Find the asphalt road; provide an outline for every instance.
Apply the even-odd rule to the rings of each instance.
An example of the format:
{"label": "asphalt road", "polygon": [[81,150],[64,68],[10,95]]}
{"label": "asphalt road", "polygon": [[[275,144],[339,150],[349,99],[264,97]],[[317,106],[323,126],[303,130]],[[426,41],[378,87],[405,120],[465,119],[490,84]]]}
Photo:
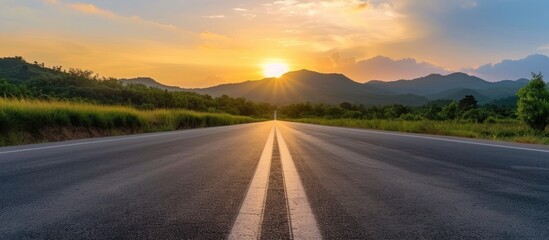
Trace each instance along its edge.
{"label": "asphalt road", "polygon": [[[287,142],[302,179],[324,237],[330,239],[338,238],[381,239],[549,239],[549,147],[534,147],[545,152],[473,144],[501,144],[492,142],[453,138],[442,138],[450,141],[440,140],[436,137],[350,129],[290,123],[282,123],[280,129]],[[510,147],[533,147],[513,144],[504,144]]]}
{"label": "asphalt road", "polygon": [[[104,138],[0,148],[0,239],[224,239],[229,235],[245,198],[253,189],[247,187],[256,176],[255,171],[273,125],[273,121],[261,123],[163,133]],[[276,130],[285,141],[321,234],[326,239],[549,239],[549,147],[444,137],[328,127],[277,121]],[[292,234],[292,226],[300,223],[288,220],[293,213],[284,200],[286,183],[282,180],[286,159],[279,159],[279,145],[276,141],[270,171],[264,206],[263,239],[282,238]],[[284,230],[284,219],[289,227]]]}
{"label": "asphalt road", "polygon": [[[222,239],[228,235],[260,156],[272,124],[261,123],[235,126],[179,131],[161,135],[151,134],[124,140],[128,137],[94,139],[109,141],[96,143],[5,154],[1,152],[40,147],[54,146],[59,144],[35,145],[12,148],[0,148],[0,239],[43,238],[56,239]],[[85,140],[61,144],[74,144],[90,142]]]}

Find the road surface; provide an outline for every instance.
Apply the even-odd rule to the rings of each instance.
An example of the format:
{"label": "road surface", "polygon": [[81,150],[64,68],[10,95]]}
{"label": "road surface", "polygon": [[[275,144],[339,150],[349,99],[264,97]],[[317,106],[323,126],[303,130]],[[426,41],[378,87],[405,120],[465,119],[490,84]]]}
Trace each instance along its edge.
{"label": "road surface", "polygon": [[549,239],[549,146],[515,144],[447,137],[330,127],[275,121],[266,122],[233,126],[81,140],[0,148],[0,239],[285,239],[418,239]]}

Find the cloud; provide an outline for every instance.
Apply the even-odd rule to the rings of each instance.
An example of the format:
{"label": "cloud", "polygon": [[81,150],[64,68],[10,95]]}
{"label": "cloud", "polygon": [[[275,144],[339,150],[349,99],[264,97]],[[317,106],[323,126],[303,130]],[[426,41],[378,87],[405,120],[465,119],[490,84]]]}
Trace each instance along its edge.
{"label": "cloud", "polygon": [[85,13],[110,18],[112,18],[121,17],[108,10],[101,9],[96,6],[92,4],[76,3],[72,3],[74,4],[68,4],[68,7],[74,10]]}
{"label": "cloud", "polygon": [[434,73],[445,74],[450,73],[446,69],[427,62],[419,62],[415,59],[411,58],[407,58],[395,60],[384,56],[378,56],[371,58],[357,61],[353,58],[342,58],[339,53],[335,52],[328,57],[320,58],[317,66],[325,71],[340,72],[357,81],[364,82],[371,80],[379,80],[390,81],[402,79],[412,79],[428,75]]}
{"label": "cloud", "polygon": [[340,0],[307,1],[287,0],[278,0],[265,5],[268,13],[282,24],[286,26],[286,30],[299,29],[300,32],[286,37],[290,39],[298,38],[302,41],[308,41],[312,47],[318,51],[326,51],[338,48],[352,48],[358,46],[371,46],[379,43],[396,42],[414,38],[421,33],[421,29],[411,29],[407,21],[407,16],[398,12],[391,3],[384,1]]}
{"label": "cloud", "polygon": [[245,8],[233,8],[234,11],[241,13],[241,17],[242,16],[246,18],[251,18],[249,19],[257,17],[257,15],[253,13],[249,12],[249,10]]}
{"label": "cloud", "polygon": [[43,0],[46,4],[61,6],[67,9],[74,11],[91,15],[99,16],[105,18],[113,20],[128,22],[144,26],[151,27],[160,28],[168,30],[179,30],[173,25],[160,23],[155,21],[144,19],[139,16],[125,16],[117,14],[109,10],[101,8],[95,5],[86,3],[64,3],[59,0]]}
{"label": "cloud", "polygon": [[203,18],[214,19],[221,19],[225,18],[225,15],[210,15],[208,16],[203,16]]}
{"label": "cloud", "polygon": [[474,8],[478,6],[478,2],[474,0],[463,0],[461,3],[461,7],[464,8]]}
{"label": "cloud", "polygon": [[139,16],[129,16],[131,17],[119,15],[111,11],[104,9],[98,7],[92,4],[78,3],[71,3],[65,5],[70,9],[79,12],[91,15],[99,16],[105,18],[122,21],[129,22],[145,26],[152,27],[160,28],[168,30],[177,30],[177,27],[169,24],[157,23],[159,22],[144,19]]}
{"label": "cloud", "polygon": [[364,2],[362,3],[357,4],[355,8],[358,10],[361,10],[366,8],[370,5],[369,4]]}
{"label": "cloud", "polygon": [[246,18],[253,18],[257,17],[257,15],[253,13],[249,12],[249,10],[245,8],[233,8],[233,12],[234,11],[241,13],[241,17],[242,16]]}
{"label": "cloud", "polygon": [[521,78],[530,78],[532,72],[537,73],[549,73],[549,56],[539,54],[535,54],[522,59],[514,60],[504,60],[495,64],[486,64],[476,68],[464,69],[464,72],[475,75],[490,81],[511,80],[515,80]]}
{"label": "cloud", "polygon": [[278,5],[284,5],[289,6],[294,5],[299,3],[299,1],[293,0],[277,0],[279,1],[275,1],[271,4]]}

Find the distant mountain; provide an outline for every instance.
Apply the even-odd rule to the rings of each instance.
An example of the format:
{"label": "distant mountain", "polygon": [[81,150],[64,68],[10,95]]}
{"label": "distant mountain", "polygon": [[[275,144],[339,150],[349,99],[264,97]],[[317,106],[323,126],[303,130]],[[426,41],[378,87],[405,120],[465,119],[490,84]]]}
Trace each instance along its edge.
{"label": "distant mountain", "polygon": [[[332,55],[323,57],[318,60],[320,69],[336,72],[344,73],[350,78],[360,82],[365,82],[374,79],[385,81],[392,81],[400,79],[413,79],[430,74],[450,74],[451,72],[444,68],[431,63],[417,60],[413,58],[394,59],[384,56],[378,56],[367,59],[359,60],[352,58],[341,57],[339,53],[333,53]],[[498,81],[505,79],[511,79],[530,78],[532,72],[537,73],[541,73],[549,76],[549,57],[542,54],[534,54],[521,59],[512,60],[508,59],[495,63],[490,63],[474,68],[465,68],[460,71],[483,79],[491,82]],[[545,79],[549,82],[549,78]]]}
{"label": "distant mountain", "polygon": [[462,88],[456,88],[458,89],[453,89],[425,96],[431,100],[445,99],[448,100],[459,100],[463,98],[464,96],[469,95],[473,95],[479,103],[487,103],[493,101],[494,99],[483,94],[482,94],[478,91],[470,89]]}
{"label": "distant mountain", "polygon": [[421,95],[429,95],[458,88],[458,89],[465,88],[471,88],[471,86],[476,86],[471,89],[483,88],[487,88],[490,83],[479,78],[462,73],[453,73],[449,75],[432,74],[424,77],[411,80],[401,80],[389,82],[379,81],[371,81],[364,84],[368,86],[373,86],[384,89],[389,89],[395,93],[411,93]]}
{"label": "distant mountain", "polygon": [[354,81],[341,74],[324,74],[306,70],[286,73],[279,78],[268,78],[257,81],[250,81],[232,84],[225,84],[213,87],[201,89],[193,89],[192,91],[205,94],[209,94],[214,96],[227,95],[235,97],[244,97],[253,101],[264,102],[269,102],[275,104],[285,104],[303,102],[318,102],[332,104],[338,104],[342,102],[348,102],[368,105],[391,104],[397,104],[420,105],[429,101],[426,98],[409,94],[392,94],[387,91],[373,87],[369,87]]}
{"label": "distant mountain", "polygon": [[137,77],[139,78],[123,79],[119,79],[120,82],[125,85],[130,84],[141,84],[146,86],[151,87],[157,88],[170,91],[183,91],[187,90],[176,86],[169,86],[162,84],[151,78],[147,77]]}
{"label": "distant mountain", "polygon": [[442,99],[446,99],[457,100],[466,95],[474,95],[480,103],[485,103],[515,95],[518,90],[529,81],[526,79],[520,79],[516,81],[507,80],[498,82],[489,82],[477,77],[468,75],[464,73],[454,73],[447,75],[432,74],[425,77],[409,80],[400,80],[391,82],[371,81],[363,85],[371,86],[389,91],[391,91],[396,94],[412,94],[425,97],[431,100]]}
{"label": "distant mountain", "polygon": [[503,79],[510,79],[529,78],[532,72],[536,73],[540,72],[549,76],[549,57],[544,55],[539,54],[535,54],[522,59],[514,60],[504,60],[498,63],[494,64],[488,64],[481,66],[477,68],[468,69],[464,69],[465,72],[481,77],[490,81],[497,81]]}
{"label": "distant mountain", "polygon": [[[516,100],[515,93],[527,83],[528,79],[510,80],[495,82],[489,82],[477,77],[468,75],[464,73],[454,73],[447,75],[434,74],[411,80],[401,80],[392,82],[372,81],[363,84],[356,82],[341,74],[326,74],[305,70],[286,73],[281,78],[268,78],[261,80],[221,85],[200,89],[186,89],[162,84],[151,78],[143,77],[131,79],[119,79],[124,84],[138,84],[173,91],[189,91],[216,96],[227,95],[233,97],[243,97],[258,102],[267,102],[281,105],[308,101],[321,103],[336,104],[343,102],[368,105],[385,105],[390,104],[419,105],[439,99],[459,100],[466,95],[474,95],[481,104],[488,103],[498,103],[513,104]],[[19,83],[41,76],[47,76],[54,79],[67,73],[55,68],[47,68],[42,64],[25,62],[21,57],[0,58],[0,77],[9,81]]]}
{"label": "distant mountain", "polygon": [[187,89],[165,86],[151,79],[145,78],[130,80],[133,82],[175,91],[185,90],[215,96],[227,95],[233,97],[244,97],[253,101],[266,102],[282,105],[291,103],[306,102],[315,102],[331,104],[338,104],[342,102],[348,102],[357,104],[372,105],[400,104],[407,105],[421,105],[431,101],[440,99],[455,100],[461,99],[466,95],[474,95],[481,104],[494,102],[498,100],[515,96],[516,92],[527,83],[528,79],[520,79],[515,81],[509,80],[497,82],[489,82],[477,77],[468,75],[464,73],[454,73],[447,75],[434,74],[411,80],[400,80],[391,82],[373,81],[362,84],[354,81],[341,74],[326,74],[305,70],[286,73],[281,78],[268,78],[260,80],[226,84],[200,89]]}

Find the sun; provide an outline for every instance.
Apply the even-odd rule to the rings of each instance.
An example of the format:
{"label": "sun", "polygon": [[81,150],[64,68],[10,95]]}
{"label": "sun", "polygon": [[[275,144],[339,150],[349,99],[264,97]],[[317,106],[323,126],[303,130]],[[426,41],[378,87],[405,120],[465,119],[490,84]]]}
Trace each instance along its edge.
{"label": "sun", "polygon": [[271,63],[267,63],[263,64],[263,73],[265,77],[270,78],[276,77],[277,78],[281,76],[289,71],[289,67],[287,64],[280,62],[269,62]]}

